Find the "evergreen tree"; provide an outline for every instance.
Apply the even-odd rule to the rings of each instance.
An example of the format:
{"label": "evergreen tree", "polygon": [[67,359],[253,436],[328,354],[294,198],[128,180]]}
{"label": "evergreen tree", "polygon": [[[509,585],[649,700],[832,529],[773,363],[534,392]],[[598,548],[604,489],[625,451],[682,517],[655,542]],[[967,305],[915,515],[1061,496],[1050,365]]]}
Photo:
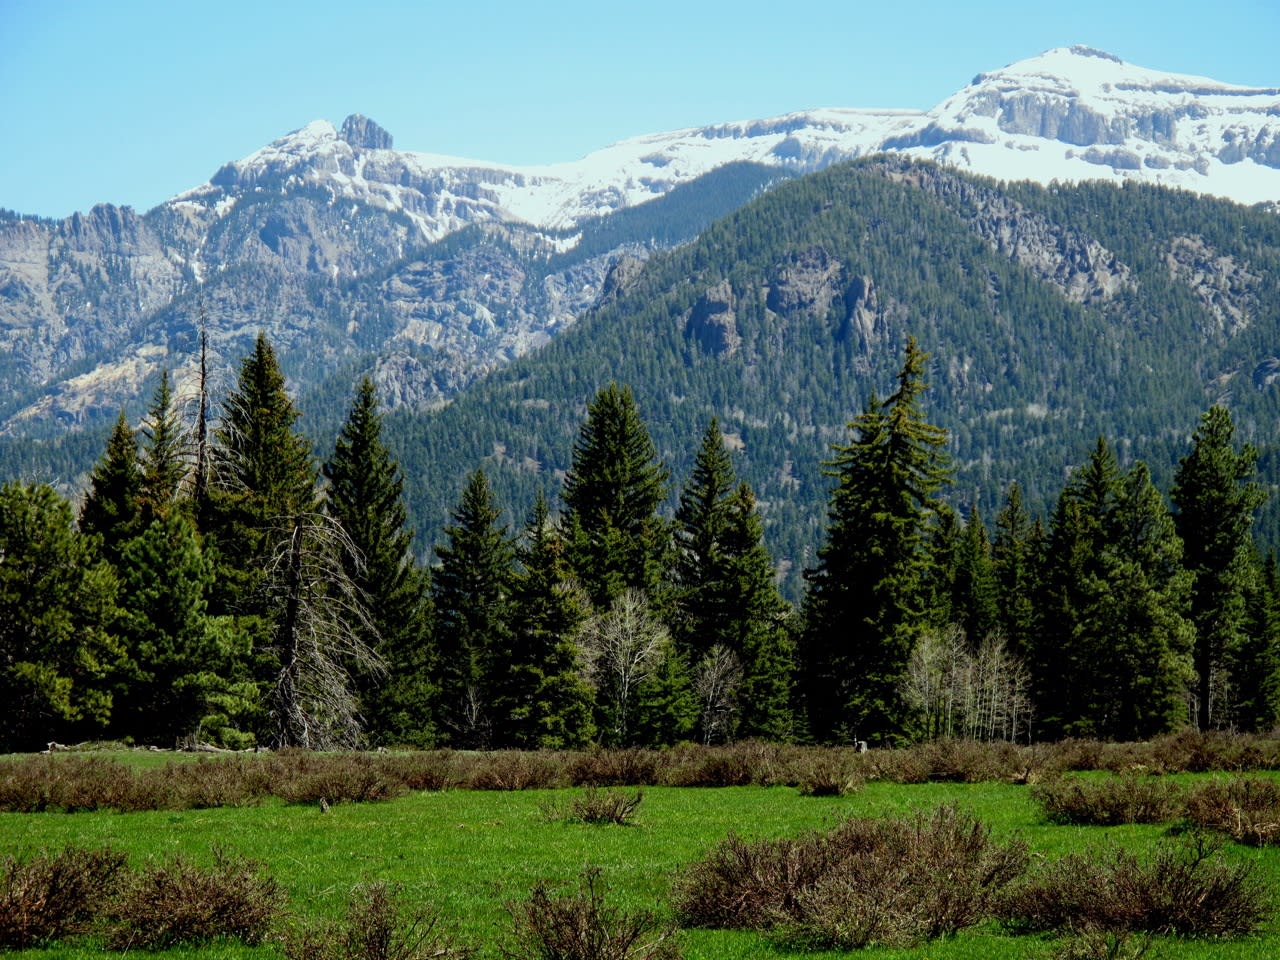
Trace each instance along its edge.
{"label": "evergreen tree", "polygon": [[975,650],[985,637],[998,626],[997,593],[990,541],[976,501],[971,507],[959,546],[955,577],[952,584],[952,621],[961,626]]}
{"label": "evergreen tree", "polygon": [[146,419],[143,424],[142,475],[140,497],[145,521],[165,514],[178,497],[182,483],[187,473],[187,449],[182,423],[174,407],[169,371],[165,370],[157,387]]}
{"label": "evergreen tree", "polygon": [[119,614],[116,604],[120,584],[110,564],[96,557],[91,539],[76,531],[70,506],[48,485],[7,484],[0,486],[0,704],[0,751],[34,750],[52,739],[83,738],[101,733],[112,713],[114,683],[127,666],[126,653],[109,630]]}
{"label": "evergreen tree", "polygon": [[1186,692],[1192,676],[1191,662],[1194,628],[1187,618],[1191,578],[1182,565],[1183,546],[1160,493],[1152,485],[1147,467],[1139,461],[1125,476],[1108,520],[1099,581],[1094,589],[1094,606],[1088,613],[1089,649],[1096,651],[1089,673],[1094,685],[1094,724],[1100,735],[1119,740],[1141,740],[1171,730],[1186,721]]}
{"label": "evergreen tree", "polygon": [[236,389],[224,404],[224,413],[214,433],[210,486],[200,520],[202,531],[213,538],[221,563],[218,575],[217,611],[250,611],[277,533],[289,529],[292,520],[316,509],[316,470],[308,440],[295,430],[298,414],[289,395],[274,351],[264,334],[259,333],[253,352],[242,360]]}
{"label": "evergreen tree", "polygon": [[587,745],[594,734],[592,688],[587,684],[579,635],[589,615],[589,603],[574,584],[564,555],[565,543],[551,521],[546,499],[539,495],[517,554],[520,567],[513,581],[510,649],[502,652],[492,682],[497,745],[527,748],[575,748]]}
{"label": "evergreen tree", "polygon": [[1180,460],[1171,496],[1177,510],[1174,520],[1185,547],[1184,562],[1193,576],[1191,617],[1196,629],[1194,660],[1198,725],[1203,731],[1230,721],[1230,702],[1223,702],[1223,691],[1232,681],[1226,674],[1227,660],[1244,644],[1245,593],[1251,571],[1252,543],[1251,529],[1254,514],[1266,496],[1253,480],[1258,451],[1246,443],[1238,453],[1233,446],[1234,425],[1226,407],[1213,406],[1203,416],[1200,427],[1192,438],[1192,450]]}
{"label": "evergreen tree", "polygon": [[90,478],[90,486],[81,509],[80,528],[83,533],[100,535],[104,555],[114,563],[118,562],[121,545],[137,532],[140,493],[142,479],[139,471],[137,439],[123,410],[121,410],[103,456],[94,468]]}
{"label": "evergreen tree", "polygon": [[592,399],[575,444],[572,465],[564,480],[565,521],[571,565],[597,609],[604,610],[624,589],[642,589],[652,602],[656,602],[667,550],[667,528],[655,512],[667,493],[668,470],[657,461],[655,447],[637,411],[630,389],[612,382]]}
{"label": "evergreen tree", "polygon": [[1015,481],[1008,489],[1004,505],[996,516],[995,527],[996,531],[991,550],[992,567],[995,582],[997,620],[1011,652],[1016,656],[1024,656],[1031,641],[1034,624],[1035,598],[1038,594],[1036,545],[1031,522],[1024,507],[1020,485]]}
{"label": "evergreen tree", "polygon": [[1246,627],[1243,640],[1228,666],[1235,678],[1235,717],[1237,725],[1246,731],[1267,732],[1280,725],[1280,574],[1277,569],[1277,554],[1272,550],[1246,590]]}
{"label": "evergreen tree", "polygon": [[362,597],[372,629],[361,639],[386,661],[389,675],[386,683],[375,683],[373,677],[356,675],[357,693],[365,711],[369,738],[375,743],[391,742],[425,746],[433,742],[430,707],[434,694],[429,672],[429,612],[428,577],[414,565],[411,551],[413,532],[408,529],[401,471],[382,440],[382,419],[374,386],[367,376],[362,382],[323,473],[329,483],[325,491],[325,510],[342,525],[352,549],[342,554],[342,566]]}
{"label": "evergreen tree", "polygon": [[1103,558],[1108,519],[1119,491],[1119,471],[1114,455],[1103,437],[1099,437],[1090,458],[1060,493],[1051,521],[1042,573],[1037,628],[1028,655],[1039,724],[1043,737],[1097,736],[1099,683],[1096,677],[1099,659],[1107,653],[1098,644],[1110,644],[1111,638],[1100,638],[1090,619],[1105,601]]}
{"label": "evergreen tree", "polygon": [[[687,486],[682,493],[675,519],[676,640],[679,651],[696,668],[717,646],[731,653],[740,666],[741,729],[742,735],[781,737],[791,729],[790,707],[792,660],[787,624],[788,607],[776,590],[772,562],[762,542],[762,529],[751,490],[746,484],[738,484],[717,422],[713,418],[706,432]],[[730,735],[738,728],[736,722],[727,724],[721,735]]]}
{"label": "evergreen tree", "polygon": [[819,551],[817,568],[805,573],[809,583],[804,641],[805,697],[811,732],[818,740],[842,740],[856,736],[891,741],[908,733],[911,721],[900,691],[913,643],[925,623],[924,592],[929,562],[924,546],[929,523],[937,508],[936,494],[949,477],[945,431],[925,421],[920,405],[927,357],[910,338],[895,393],[883,403],[873,396],[862,413],[850,424],[851,442],[836,446],[830,473],[838,479],[828,509],[828,540]]}
{"label": "evergreen tree", "polygon": [[[439,685],[437,724],[450,745],[468,747],[488,745],[492,731],[491,682],[495,669],[502,670],[507,666],[494,660],[498,651],[509,650],[510,596],[514,550],[484,471],[478,468],[471,476],[453,516],[453,524],[445,529],[447,543],[436,548],[439,561],[432,583],[435,612],[435,640]],[[498,730],[499,739],[505,738],[506,731]]]}
{"label": "evergreen tree", "polygon": [[202,553],[197,534],[189,518],[176,511],[157,518],[123,546],[121,565],[123,615],[117,628],[130,653],[133,670],[112,718],[112,730],[119,736],[168,747],[196,732],[207,709],[207,687],[215,676],[225,676],[229,665],[222,662],[214,642],[207,613],[207,593],[213,578],[212,565]]}

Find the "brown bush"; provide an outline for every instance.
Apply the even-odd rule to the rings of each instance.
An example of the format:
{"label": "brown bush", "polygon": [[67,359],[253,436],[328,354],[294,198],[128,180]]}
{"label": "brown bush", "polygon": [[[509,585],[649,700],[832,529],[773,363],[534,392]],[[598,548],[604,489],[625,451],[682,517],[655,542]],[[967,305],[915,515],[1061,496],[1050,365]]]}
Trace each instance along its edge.
{"label": "brown bush", "polygon": [[844,797],[855,793],[862,787],[862,777],[857,771],[857,765],[854,759],[843,751],[832,751],[814,754],[804,769],[797,784],[800,795],[819,797]]}
{"label": "brown bush", "polygon": [[850,949],[871,943],[908,944],[947,935],[990,916],[993,898],[1026,868],[1026,846],[1019,840],[1001,846],[992,842],[987,829],[976,820],[945,805],[928,815],[885,820],[849,819],[827,834],[810,834],[800,838],[747,842],[732,835],[678,880],[675,892],[676,913],[687,925],[720,928],[775,929],[788,943],[809,947]]}
{"label": "brown bush", "polygon": [[475,756],[475,765],[464,785],[472,789],[509,791],[546,788],[556,786],[561,774],[561,765],[552,751],[530,751],[506,750]]}
{"label": "brown bush", "polygon": [[864,772],[866,780],[906,784],[917,784],[927,782],[932,771],[931,762],[917,749],[876,749],[860,755],[857,759],[857,766]]}
{"label": "brown bush", "polygon": [[372,757],[358,754],[319,754],[292,753],[273,758],[272,767],[284,768],[278,781],[274,786],[273,793],[290,803],[319,803],[322,799],[327,803],[384,801],[403,794],[408,790],[403,782],[390,778]]}
{"label": "brown bush", "polygon": [[1008,925],[1018,930],[1067,932],[1098,931],[1114,934],[1139,931],[1187,936],[1225,937],[1249,934],[1270,917],[1271,903],[1263,885],[1252,877],[1250,864],[1226,862],[1216,855],[1220,846],[1196,832],[1177,844],[1164,844],[1145,863],[1132,853],[1114,847],[1071,855],[1049,864],[1005,897],[998,911]]}
{"label": "brown bush", "polygon": [[40,853],[24,860],[8,854],[0,863],[0,948],[21,949],[39,945],[81,932],[96,918],[112,895],[127,856],[107,848],[92,850],[69,845],[56,854]]}
{"label": "brown bush", "polygon": [[580,877],[578,889],[575,893],[553,894],[542,882],[535,886],[528,900],[506,904],[512,925],[511,935],[502,947],[503,955],[514,960],[678,960],[682,955],[672,926],[663,923],[650,911],[627,912],[606,903],[607,888],[597,868],[588,868]]}
{"label": "brown bush", "polygon": [[1076,778],[1059,778],[1031,787],[1032,795],[1052,823],[1063,824],[1108,826],[1124,824],[1152,824],[1169,822],[1177,818],[1181,811],[1181,792],[1175,783],[1161,778],[1128,774],[1095,780]]}
{"label": "brown bush", "polygon": [[253,945],[263,940],[284,903],[284,891],[274,879],[261,875],[257,862],[232,856],[215,848],[213,869],[203,870],[179,856],[168,863],[151,865],[132,876],[123,888],[113,908],[108,943],[112,949],[159,949],[178,944],[202,942],[228,936]]}
{"label": "brown bush", "polygon": [[1230,734],[1216,731],[1200,732],[1187,730],[1156,739],[1151,745],[1153,761],[1171,771],[1200,772],[1249,772],[1276,768],[1279,744],[1274,740],[1265,740],[1252,735]]}
{"label": "brown bush", "polygon": [[777,784],[783,767],[780,762],[781,750],[779,745],[752,740],[725,745],[688,747],[673,752],[671,767],[665,778],[665,783],[674,786],[705,787],[724,787],[757,785],[765,786]]}
{"label": "brown bush", "polygon": [[1022,769],[1019,756],[1021,749],[1015,745],[1002,742],[985,742],[956,738],[941,738],[918,745],[913,749],[919,753],[921,762],[927,769],[927,779],[931,781],[975,783],[979,782],[1014,781]]}
{"label": "brown bush", "polygon": [[576,755],[568,764],[565,775],[571,786],[636,786],[657,785],[669,760],[657,751],[640,748],[601,748]]}
{"label": "brown bush", "polygon": [[454,767],[454,754],[449,749],[425,752],[394,752],[379,756],[379,766],[389,779],[401,783],[410,790],[439,792],[450,789],[457,785],[457,777]]}
{"label": "brown bush", "polygon": [[433,960],[461,960],[475,952],[442,931],[438,914],[430,908],[411,910],[402,905],[400,887],[381,882],[359,885],[352,890],[342,924],[296,925],[287,928],[281,937],[282,948],[287,960]]}
{"label": "brown bush", "polygon": [[1203,784],[1192,790],[1185,803],[1186,818],[1196,826],[1226,833],[1238,842],[1254,846],[1261,846],[1280,843],[1280,783],[1255,777],[1234,779],[1228,782],[1215,782]]}
{"label": "brown bush", "polygon": [[589,787],[572,800],[569,806],[569,813],[572,818],[585,823],[626,825],[631,823],[643,799],[643,791],[637,790],[633,793],[625,793],[614,790],[601,791],[594,787]]}

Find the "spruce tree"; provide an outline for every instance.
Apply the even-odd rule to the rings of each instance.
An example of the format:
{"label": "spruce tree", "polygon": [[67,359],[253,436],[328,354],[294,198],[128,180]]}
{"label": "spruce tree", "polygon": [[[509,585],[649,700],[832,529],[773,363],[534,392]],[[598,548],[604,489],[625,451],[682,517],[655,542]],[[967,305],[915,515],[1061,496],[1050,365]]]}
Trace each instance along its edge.
{"label": "spruce tree", "polygon": [[413,532],[408,528],[402,474],[382,439],[382,419],[374,386],[366,376],[362,382],[335,444],[333,455],[322,470],[328,482],[324,495],[325,511],[342,525],[351,548],[341,555],[344,569],[363,599],[372,630],[361,639],[386,661],[389,675],[384,683],[369,676],[356,676],[357,692],[365,713],[368,735],[373,743],[400,743],[427,746],[434,740],[429,707],[434,696],[429,671],[429,600],[427,575],[415,565],[411,552]]}
{"label": "spruce tree", "polygon": [[976,649],[998,624],[997,593],[990,541],[978,506],[975,502],[971,507],[968,519],[959,542],[952,585],[951,620],[964,630],[971,646]]}
{"label": "spruce tree", "polygon": [[1038,562],[1032,523],[1023,504],[1021,486],[1015,481],[1008,489],[1004,504],[995,519],[995,534],[991,549],[992,570],[995,582],[997,622],[1003,633],[1010,652],[1017,657],[1024,657],[1031,641],[1034,625]]}
{"label": "spruce tree", "polygon": [[243,358],[235,391],[225,400],[223,414],[213,436],[209,489],[199,519],[202,532],[211,537],[220,557],[215,611],[261,612],[258,591],[270,553],[288,533],[299,516],[315,512],[317,473],[309,441],[295,430],[298,413],[289,395],[274,351],[264,334],[259,333],[253,352]]}
{"label": "spruce tree", "polygon": [[111,715],[114,689],[128,667],[126,652],[110,629],[118,617],[119,582],[112,565],[97,556],[90,538],[76,530],[70,505],[49,486],[8,483],[0,487],[0,704],[0,751],[30,751],[42,747],[51,739],[99,737]]}
{"label": "spruce tree", "polygon": [[929,523],[937,508],[937,492],[949,478],[945,430],[926,422],[920,404],[928,355],[920,351],[913,336],[908,341],[896,391],[882,404],[874,395],[850,426],[851,442],[836,446],[830,472],[838,481],[828,504],[828,541],[820,548],[817,567],[805,573],[809,583],[803,653],[804,694],[812,736],[823,741],[863,738],[892,742],[908,734],[912,719],[900,693],[912,647],[926,620],[924,601],[929,559],[924,548]]}
{"label": "spruce tree", "polygon": [[142,478],[139,470],[137,438],[122,409],[113,428],[104,455],[95,466],[90,477],[90,486],[80,511],[80,528],[83,533],[99,535],[104,555],[114,563],[118,563],[122,544],[137,532]]}
{"label": "spruce tree", "polygon": [[182,484],[188,472],[187,446],[181,421],[174,407],[169,371],[165,370],[155,391],[151,405],[141,430],[143,437],[141,456],[142,464],[142,476],[140,496],[144,521],[149,522],[152,518],[166,514],[179,495]]}
{"label": "spruce tree", "polygon": [[437,727],[451,746],[472,747],[487,746],[494,734],[501,740],[507,736],[505,729],[492,730],[495,719],[504,726],[507,719],[493,717],[491,684],[494,670],[505,670],[506,664],[495,659],[499,651],[508,651],[511,620],[510,594],[514,555],[512,543],[484,471],[478,468],[470,477],[453,516],[453,523],[444,530],[448,542],[435,548],[439,561],[432,582],[435,616],[435,644],[438,667]]}
{"label": "spruce tree", "polygon": [[1044,737],[1100,736],[1096,725],[1103,682],[1098,677],[1098,660],[1108,652],[1098,646],[1112,641],[1099,637],[1094,620],[1107,591],[1102,562],[1110,513],[1114,507],[1120,486],[1119,468],[1105,438],[1099,437],[1089,458],[1060,493],[1051,521],[1044,562],[1036,630],[1027,654],[1037,709],[1037,723]]}
{"label": "spruce tree", "polygon": [[1099,735],[1116,740],[1143,740],[1175,728],[1186,720],[1186,692],[1192,677],[1191,654],[1195,630],[1189,619],[1190,576],[1182,565],[1183,546],[1160,493],[1153,487],[1146,465],[1139,462],[1123,477],[1113,510],[1109,514],[1093,608],[1087,611],[1093,663],[1084,665],[1094,683],[1094,725]]}
{"label": "spruce tree", "polygon": [[1246,624],[1244,638],[1228,665],[1235,680],[1235,722],[1242,729],[1253,732],[1268,732],[1280,725],[1280,575],[1278,571],[1276,553],[1272,550],[1264,563],[1256,564],[1258,571],[1246,590],[1245,604]]}
{"label": "spruce tree", "polygon": [[640,417],[629,388],[610,383],[590,403],[575,444],[572,464],[564,480],[565,523],[571,565],[597,610],[605,610],[624,589],[643,590],[651,603],[657,602],[667,549],[667,528],[655,512],[667,493],[668,470],[657,460],[655,447]]}
{"label": "spruce tree", "polygon": [[133,671],[112,718],[113,734],[169,748],[182,738],[195,734],[207,709],[208,686],[219,686],[215,677],[227,678],[230,665],[223,662],[212,638],[207,609],[207,594],[213,578],[213,566],[203,553],[191,519],[176,511],[155,518],[141,533],[123,545],[121,566],[123,615],[116,629],[130,651]]}
{"label": "spruce tree", "polygon": [[780,737],[791,729],[790,698],[793,665],[787,623],[789,608],[775,589],[773,564],[762,542],[762,528],[750,487],[738,484],[717,421],[712,420],[705,433],[688,484],[682,493],[673,528],[676,548],[674,633],[680,652],[695,669],[717,646],[732,653],[741,666],[738,714],[721,734]]}
{"label": "spruce tree", "polygon": [[566,560],[564,540],[551,521],[547,501],[540,492],[516,556],[520,564],[512,585],[512,623],[509,649],[500,653],[491,684],[497,746],[562,749],[586,746],[594,734],[592,691],[585,678],[585,666],[578,637],[589,615],[589,601],[573,583]]}
{"label": "spruce tree", "polygon": [[1179,461],[1171,497],[1177,509],[1175,524],[1184,544],[1184,563],[1193,576],[1191,618],[1196,628],[1194,659],[1198,726],[1205,731],[1229,722],[1231,711],[1227,662],[1245,641],[1245,593],[1251,570],[1253,517],[1266,495],[1253,480],[1258,451],[1246,443],[1237,453],[1233,444],[1234,426],[1228,409],[1214,405],[1203,415],[1200,427],[1193,436],[1191,451]]}

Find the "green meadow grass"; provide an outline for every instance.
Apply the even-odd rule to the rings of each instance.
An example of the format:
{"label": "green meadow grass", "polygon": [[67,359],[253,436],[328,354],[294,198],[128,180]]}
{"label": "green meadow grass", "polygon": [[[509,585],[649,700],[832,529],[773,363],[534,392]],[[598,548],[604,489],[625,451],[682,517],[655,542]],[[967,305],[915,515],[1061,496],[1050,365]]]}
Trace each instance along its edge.
{"label": "green meadow grass", "polygon": [[[434,903],[464,939],[482,945],[481,957],[500,957],[498,944],[506,930],[505,902],[525,898],[536,881],[571,888],[585,866],[599,866],[617,904],[666,910],[672,879],[731,831],[753,839],[824,828],[847,816],[891,816],[953,803],[987,823],[996,837],[1023,836],[1036,856],[1057,857],[1108,842],[1144,850],[1169,834],[1167,826],[1096,828],[1049,825],[1024,787],[989,783],[904,785],[872,783],[846,799],[802,797],[792,787],[646,788],[634,825],[592,826],[547,816],[579,793],[575,790],[416,793],[385,803],[333,805],[329,810],[270,801],[255,807],[136,813],[0,814],[0,850],[9,851],[109,845],[129,853],[133,865],[179,853],[200,863],[210,863],[214,846],[258,860],[288,891],[292,912],[304,917],[338,918],[353,885],[370,880],[394,881],[412,903]],[[908,950],[870,949],[858,953],[869,960],[1032,960],[1052,955],[1054,940],[1011,936],[988,924],[947,940]],[[736,932],[684,931],[686,956],[708,960],[758,960],[790,956],[759,935]],[[1225,958],[1252,960],[1280,957],[1280,932],[1248,940],[1217,943],[1160,940],[1146,956],[1182,960]],[[171,950],[151,956],[169,958],[271,958],[276,948],[215,944],[199,949]],[[1270,888],[1280,892],[1280,850],[1227,846],[1226,855],[1253,861]],[[107,953],[79,947],[13,953],[22,958],[102,957]]]}

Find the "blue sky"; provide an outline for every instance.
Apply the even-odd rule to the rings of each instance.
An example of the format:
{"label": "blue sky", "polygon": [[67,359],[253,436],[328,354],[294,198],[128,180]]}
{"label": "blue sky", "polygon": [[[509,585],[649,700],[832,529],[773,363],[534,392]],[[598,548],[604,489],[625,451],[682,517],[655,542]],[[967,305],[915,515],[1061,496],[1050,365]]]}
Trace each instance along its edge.
{"label": "blue sky", "polygon": [[930,108],[983,71],[1062,46],[1085,42],[1140,65],[1249,85],[1280,87],[1280,1],[1075,0],[1053,3],[911,0],[699,3],[695,0],[618,4],[591,2],[348,2],[269,0],[192,3],[180,0],[0,0],[0,208],[59,217],[104,201],[146,209],[207,180],[223,162],[241,157],[316,118],[340,123],[348,113],[365,113],[393,133],[396,147],[512,163],[567,161],[627,136],[825,106]]}

